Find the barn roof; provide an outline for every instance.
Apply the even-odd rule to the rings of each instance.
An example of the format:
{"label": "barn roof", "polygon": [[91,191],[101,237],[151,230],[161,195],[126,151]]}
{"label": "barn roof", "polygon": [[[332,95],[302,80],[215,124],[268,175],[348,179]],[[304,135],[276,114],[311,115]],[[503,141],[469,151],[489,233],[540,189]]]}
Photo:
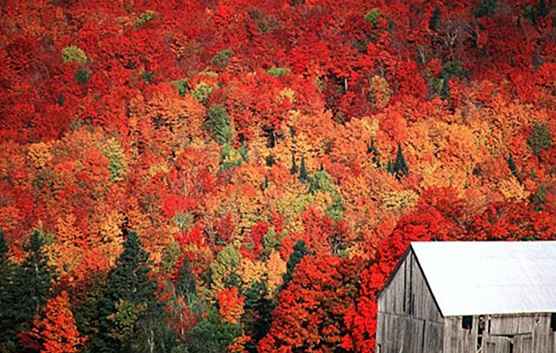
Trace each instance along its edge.
{"label": "barn roof", "polygon": [[528,241],[524,242],[413,242],[411,246],[440,310],[444,316],[523,313],[556,312],[556,241]]}

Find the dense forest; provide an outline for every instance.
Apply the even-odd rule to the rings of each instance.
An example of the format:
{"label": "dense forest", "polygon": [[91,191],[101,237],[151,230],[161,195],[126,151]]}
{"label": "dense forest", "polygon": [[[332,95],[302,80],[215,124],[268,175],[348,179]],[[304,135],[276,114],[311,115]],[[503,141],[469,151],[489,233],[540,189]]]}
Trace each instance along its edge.
{"label": "dense forest", "polygon": [[0,353],[120,353],[327,353],[374,352],[377,295],[411,240],[556,240],[556,3],[552,0],[90,0],[0,0]]}

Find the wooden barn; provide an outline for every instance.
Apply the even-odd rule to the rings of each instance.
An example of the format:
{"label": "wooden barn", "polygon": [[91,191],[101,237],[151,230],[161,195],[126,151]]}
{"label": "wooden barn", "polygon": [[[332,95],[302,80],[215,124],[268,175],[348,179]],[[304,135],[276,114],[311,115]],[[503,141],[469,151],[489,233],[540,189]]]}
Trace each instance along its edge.
{"label": "wooden barn", "polygon": [[556,353],[556,241],[531,241],[527,242],[413,242],[378,298],[377,344],[376,353]]}

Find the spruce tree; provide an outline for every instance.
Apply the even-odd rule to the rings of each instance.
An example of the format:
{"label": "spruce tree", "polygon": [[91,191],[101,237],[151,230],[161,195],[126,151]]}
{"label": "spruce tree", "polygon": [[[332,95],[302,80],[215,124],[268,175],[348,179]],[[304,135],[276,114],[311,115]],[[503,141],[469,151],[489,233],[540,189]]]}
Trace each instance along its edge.
{"label": "spruce tree", "polygon": [[375,142],[373,138],[368,146],[367,152],[372,155],[371,160],[376,169],[381,167],[380,156],[380,152],[376,146],[375,147]]}
{"label": "spruce tree", "polygon": [[7,244],[5,240],[3,231],[0,228],[0,268],[3,268],[3,266],[7,259],[8,255],[8,248]]}
{"label": "spruce tree", "polygon": [[232,343],[235,338],[241,334],[241,327],[237,324],[233,324],[223,321],[215,310],[210,310],[205,317],[196,324],[189,332],[187,339],[185,352],[190,353],[222,353],[227,351],[227,347]]}
{"label": "spruce tree", "polygon": [[291,153],[291,163],[290,174],[293,175],[297,174],[298,170],[297,163],[296,165],[295,153],[293,150]]}
{"label": "spruce tree", "polygon": [[8,247],[5,241],[3,232],[0,229],[0,307],[3,308],[0,312],[0,352],[10,352],[15,351],[15,336],[13,312],[10,311],[10,307],[13,303],[14,300],[13,295],[13,286],[14,264],[8,260]]}
{"label": "spruce tree", "polygon": [[539,157],[542,151],[551,147],[553,142],[550,130],[546,124],[536,122],[533,126],[531,131],[528,137],[527,142],[530,147],[535,155]]}
{"label": "spruce tree", "polygon": [[398,179],[399,179],[405,176],[409,175],[409,169],[406,161],[403,155],[403,153],[402,148],[400,144],[398,144],[398,148],[396,158],[392,166],[392,172],[394,176]]}
{"label": "spruce tree", "polygon": [[431,17],[429,21],[429,29],[434,31],[438,31],[440,29],[441,19],[441,15],[440,11],[438,7],[435,7],[432,13]]}
{"label": "spruce tree", "polygon": [[300,166],[299,176],[299,180],[302,182],[304,182],[308,181],[309,177],[308,172],[306,168],[304,155],[302,155]]}
{"label": "spruce tree", "polygon": [[508,166],[513,176],[519,179],[519,173],[516,165],[511,154],[510,154],[507,159]]}
{"label": "spruce tree", "polygon": [[213,137],[218,143],[222,145],[230,142],[232,138],[232,129],[230,125],[230,119],[226,109],[222,106],[217,105],[212,107],[208,110],[207,117],[205,124],[205,128],[209,130]]}
{"label": "spruce tree", "polygon": [[272,311],[274,310],[276,302],[269,298],[267,286],[264,282],[256,281],[244,293],[245,298],[244,313],[242,317],[243,326],[247,333],[251,338],[250,342],[245,345],[248,352],[257,353],[257,344],[268,332],[271,326],[272,318]]}
{"label": "spruce tree", "polygon": [[7,247],[2,235],[0,245],[3,249],[1,266],[0,305],[0,347],[17,350],[16,334],[23,331],[27,331],[31,328],[33,317],[38,314],[49,298],[52,275],[52,271],[47,262],[47,257],[43,248],[45,244],[44,235],[38,231],[34,231],[24,248],[27,252],[27,256],[24,262],[18,266],[11,263],[7,258]]}
{"label": "spruce tree", "polygon": [[184,258],[179,270],[178,277],[176,283],[176,294],[181,295],[188,298],[196,295],[196,283],[195,278],[191,270],[191,265],[189,259]]}
{"label": "spruce tree", "polygon": [[287,265],[287,272],[284,274],[282,288],[285,288],[292,279],[295,268],[305,255],[309,254],[309,251],[304,241],[299,239],[294,246],[293,251],[288,260]]}
{"label": "spruce tree", "polygon": [[161,329],[165,327],[162,316],[163,310],[155,295],[156,285],[148,276],[149,270],[148,254],[144,250],[136,233],[132,231],[126,231],[126,238],[124,249],[117,262],[116,266],[109,275],[106,290],[103,297],[99,302],[99,312],[100,316],[99,333],[93,340],[89,348],[90,352],[109,353],[128,353],[141,351],[136,342],[146,342],[159,350],[157,337],[154,328],[158,324]]}

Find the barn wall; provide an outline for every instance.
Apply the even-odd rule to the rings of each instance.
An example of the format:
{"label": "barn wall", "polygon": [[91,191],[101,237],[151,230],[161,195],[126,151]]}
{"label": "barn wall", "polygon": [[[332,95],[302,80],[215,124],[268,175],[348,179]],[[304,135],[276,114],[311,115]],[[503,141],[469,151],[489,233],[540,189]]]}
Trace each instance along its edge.
{"label": "barn wall", "polygon": [[443,320],[426,282],[423,274],[412,252],[409,252],[388,285],[379,297],[378,304],[377,341],[377,353],[442,353]]}
{"label": "barn wall", "polygon": [[444,340],[443,345],[444,349],[444,353],[475,353],[477,349],[478,321],[478,317],[473,317],[472,325],[470,329],[464,329],[462,323],[463,317],[446,317],[444,323]]}
{"label": "barn wall", "polygon": [[463,316],[443,318],[429,289],[422,271],[411,250],[401,263],[387,286],[378,298],[377,343],[377,353],[477,353],[482,345],[481,353],[556,353],[556,333],[552,332],[550,326],[550,314],[481,315],[472,317],[472,328],[463,328]]}
{"label": "barn wall", "polygon": [[472,329],[468,330],[462,328],[462,317],[449,317],[445,319],[444,334],[444,353],[476,353],[482,345],[482,353],[556,353],[555,335],[550,328],[550,314],[518,314],[514,315],[496,315],[474,316]]}

